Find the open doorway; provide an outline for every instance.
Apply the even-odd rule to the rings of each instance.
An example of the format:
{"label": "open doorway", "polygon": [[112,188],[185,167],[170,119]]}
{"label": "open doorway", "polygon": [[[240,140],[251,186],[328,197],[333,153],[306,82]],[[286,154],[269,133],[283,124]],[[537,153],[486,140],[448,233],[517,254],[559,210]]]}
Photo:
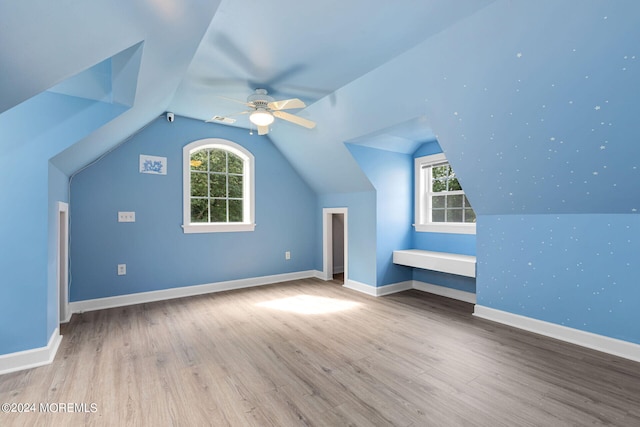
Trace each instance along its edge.
{"label": "open doorway", "polygon": [[68,229],[68,204],[63,202],[58,202],[58,212],[57,267],[58,272],[57,277],[57,283],[59,307],[59,323],[65,323],[69,321],[68,306],[68,238],[69,234]]}
{"label": "open doorway", "polygon": [[323,275],[325,280],[343,284],[348,280],[348,233],[347,208],[323,208]]}
{"label": "open doorway", "polygon": [[344,285],[344,214],[340,213],[334,213],[332,216],[332,244],[333,266],[333,272],[332,279]]}

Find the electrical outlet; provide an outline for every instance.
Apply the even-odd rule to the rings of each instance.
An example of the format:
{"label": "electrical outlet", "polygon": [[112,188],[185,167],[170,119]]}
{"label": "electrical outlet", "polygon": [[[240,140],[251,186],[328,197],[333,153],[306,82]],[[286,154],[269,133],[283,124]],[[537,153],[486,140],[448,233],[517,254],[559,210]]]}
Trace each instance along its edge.
{"label": "electrical outlet", "polygon": [[135,212],[129,212],[119,211],[118,214],[118,222],[135,222]]}
{"label": "electrical outlet", "polygon": [[286,260],[290,260],[291,259],[291,255],[290,251],[286,251],[285,254],[285,258]]}
{"label": "electrical outlet", "polygon": [[118,264],[117,269],[117,273],[119,276],[126,275],[126,264]]}

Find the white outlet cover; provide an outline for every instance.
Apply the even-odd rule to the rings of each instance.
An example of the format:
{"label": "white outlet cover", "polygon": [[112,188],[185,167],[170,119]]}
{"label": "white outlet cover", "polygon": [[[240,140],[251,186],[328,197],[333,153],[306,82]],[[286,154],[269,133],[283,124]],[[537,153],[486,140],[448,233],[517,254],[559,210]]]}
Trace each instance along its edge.
{"label": "white outlet cover", "polygon": [[117,274],[120,275],[126,275],[126,264],[118,264],[117,269]]}

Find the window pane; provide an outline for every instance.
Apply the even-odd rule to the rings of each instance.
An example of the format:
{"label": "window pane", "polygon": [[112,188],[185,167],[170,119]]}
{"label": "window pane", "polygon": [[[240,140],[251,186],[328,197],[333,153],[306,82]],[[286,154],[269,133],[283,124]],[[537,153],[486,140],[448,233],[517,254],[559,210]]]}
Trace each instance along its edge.
{"label": "window pane", "polygon": [[438,210],[434,209],[433,211],[432,209],[432,222],[444,222],[445,220],[445,210],[441,209],[442,210]]}
{"label": "window pane", "polygon": [[228,153],[228,171],[229,173],[233,173],[242,174],[243,172],[243,161],[240,157],[235,155],[236,154]]}
{"label": "window pane", "polygon": [[208,150],[201,150],[191,154],[190,159],[190,164],[191,170],[195,170],[206,171],[207,169],[207,162]]}
{"label": "window pane", "polygon": [[191,172],[191,196],[200,197],[208,197],[207,188],[207,173]]}
{"label": "window pane", "polygon": [[465,214],[465,221],[463,222],[470,223],[475,223],[476,221],[476,217],[475,212],[471,209],[466,209],[464,210]]}
{"label": "window pane", "polygon": [[432,167],[432,176],[434,179],[441,178],[446,178],[448,174],[449,168],[448,164],[443,164],[445,165],[436,166]]}
{"label": "window pane", "polygon": [[440,208],[444,208],[445,206],[445,200],[446,196],[433,196],[432,199],[432,207],[435,209]]}
{"label": "window pane", "polygon": [[240,175],[229,175],[229,198],[243,198],[243,177]]}
{"label": "window pane", "polygon": [[211,182],[210,185],[211,197],[227,197],[226,180],[226,175],[222,174],[211,174],[210,177]]}
{"label": "window pane", "polygon": [[448,190],[451,191],[457,191],[462,190],[457,178],[453,177],[455,178],[450,178],[448,181],[448,186],[449,186]]}
{"label": "window pane", "polygon": [[465,194],[464,199],[464,205],[465,207],[469,207],[470,209],[471,205],[466,196]]}
{"label": "window pane", "polygon": [[210,171],[215,172],[226,172],[226,152],[222,150],[218,149],[210,150]]}
{"label": "window pane", "polygon": [[437,192],[446,191],[446,180],[433,180],[432,185],[432,192]]}
{"label": "window pane", "polygon": [[462,208],[463,199],[463,195],[449,195],[451,196],[447,196],[447,208]]}
{"label": "window pane", "polygon": [[447,217],[446,222],[456,222],[458,223],[462,222],[462,214],[463,210],[461,209],[447,209]]}
{"label": "window pane", "polygon": [[210,201],[211,217],[211,222],[227,222],[227,212],[226,199],[215,199]]}
{"label": "window pane", "polygon": [[191,223],[209,222],[208,215],[208,203],[207,199],[191,199]]}
{"label": "window pane", "polygon": [[243,222],[243,200],[229,200],[229,222]]}

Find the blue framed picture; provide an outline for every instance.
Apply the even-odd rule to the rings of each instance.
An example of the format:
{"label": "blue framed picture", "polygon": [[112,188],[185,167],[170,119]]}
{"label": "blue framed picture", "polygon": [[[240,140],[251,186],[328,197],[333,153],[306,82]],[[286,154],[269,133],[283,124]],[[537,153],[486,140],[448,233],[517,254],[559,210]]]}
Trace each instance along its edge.
{"label": "blue framed picture", "polygon": [[163,175],[167,174],[167,157],[162,157],[146,155],[140,154],[139,169],[140,173]]}

